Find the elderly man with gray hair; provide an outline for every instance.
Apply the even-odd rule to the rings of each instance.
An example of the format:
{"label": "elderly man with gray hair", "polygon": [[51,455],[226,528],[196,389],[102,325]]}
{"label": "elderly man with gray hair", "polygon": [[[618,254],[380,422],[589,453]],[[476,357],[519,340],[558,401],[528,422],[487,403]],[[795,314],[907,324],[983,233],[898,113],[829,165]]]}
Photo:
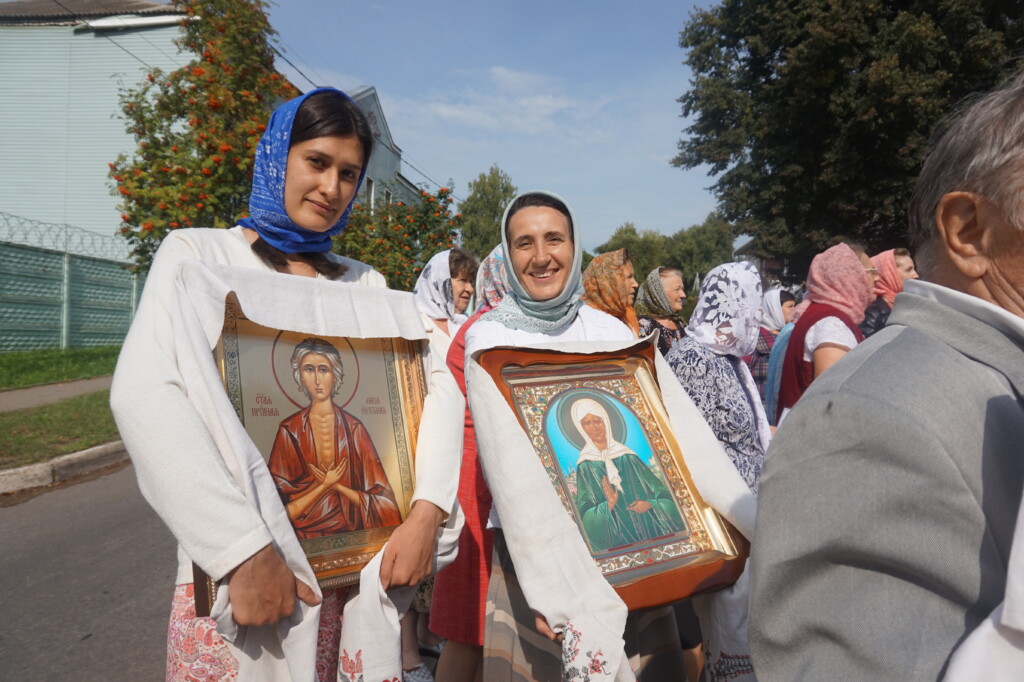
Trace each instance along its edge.
{"label": "elderly man with gray hair", "polygon": [[1024,79],[984,96],[947,121],[923,167],[910,205],[910,229],[922,280],[907,282],[884,329],[859,346],[814,383],[780,427],[768,453],[760,485],[757,529],[752,551],[751,649],[759,680],[855,680],[1020,679],[1024,672],[1019,658],[1024,637],[1024,522],[1018,523],[1024,477]]}

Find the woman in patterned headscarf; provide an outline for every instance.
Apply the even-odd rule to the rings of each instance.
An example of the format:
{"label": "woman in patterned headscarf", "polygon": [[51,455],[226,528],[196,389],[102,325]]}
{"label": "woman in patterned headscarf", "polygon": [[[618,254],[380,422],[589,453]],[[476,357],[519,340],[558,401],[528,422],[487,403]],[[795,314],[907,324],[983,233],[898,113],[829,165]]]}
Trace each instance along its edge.
{"label": "woman in patterned headscarf", "polygon": [[750,354],[757,342],[763,308],[760,275],[752,263],[742,262],[721,265],[712,270],[702,283],[698,302],[691,317],[686,336],[665,356],[684,388],[697,406],[751,489],[755,490],[770,432],[753,379],[743,357]]}
{"label": "woman in patterned headscarf", "polygon": [[680,313],[686,299],[686,295],[681,272],[675,269],[666,267],[658,267],[651,271],[638,290],[635,305],[640,327],[640,336],[647,336],[655,330],[659,331],[658,348],[662,355],[666,354],[676,342],[684,337],[685,322]]}
{"label": "woman in patterned headscarf", "polygon": [[583,274],[582,281],[585,293],[582,297],[583,302],[598,310],[605,312],[619,319],[625,324],[638,336],[640,329],[633,303],[638,286],[634,276],[634,268],[627,248],[600,254],[593,258]]}
{"label": "woman in patterned headscarf", "polygon": [[[761,279],[757,269],[749,262],[723,264],[713,269],[704,280],[684,338],[675,345],[665,358],[686,391],[702,414],[749,488],[755,493],[771,433],[749,369],[743,359],[756,345],[763,311]],[[703,631],[705,656],[708,663],[705,672],[709,679],[722,679],[713,672],[728,660],[737,673],[728,679],[754,680],[747,639],[747,581],[742,580],[709,598],[698,597],[693,600]]]}

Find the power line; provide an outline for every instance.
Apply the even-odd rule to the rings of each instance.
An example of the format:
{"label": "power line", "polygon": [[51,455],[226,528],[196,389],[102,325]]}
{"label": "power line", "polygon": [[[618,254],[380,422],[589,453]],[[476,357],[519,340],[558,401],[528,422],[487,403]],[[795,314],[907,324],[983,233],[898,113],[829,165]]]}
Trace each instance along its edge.
{"label": "power line", "polygon": [[[390,150],[400,157],[403,163],[414,170],[431,183],[438,187],[443,187],[444,185],[435,180],[430,176],[412,163],[401,151],[378,138],[376,143]],[[282,53],[277,48],[273,48],[275,52],[287,63],[291,66],[314,87],[319,87],[321,86],[313,81]],[[463,200],[455,195],[453,190],[452,196],[458,203]]]}
{"label": "power line", "polygon": [[[136,55],[125,47],[114,40],[103,32],[97,32],[103,37],[111,42],[130,56],[138,61],[148,69],[152,70],[152,67],[141,58]],[[50,0],[55,4],[67,12],[72,18],[77,14],[57,0]]]}
{"label": "power line", "polygon": [[271,49],[304,78],[315,88],[320,86],[322,84],[318,84],[311,79],[274,45],[271,45]]}

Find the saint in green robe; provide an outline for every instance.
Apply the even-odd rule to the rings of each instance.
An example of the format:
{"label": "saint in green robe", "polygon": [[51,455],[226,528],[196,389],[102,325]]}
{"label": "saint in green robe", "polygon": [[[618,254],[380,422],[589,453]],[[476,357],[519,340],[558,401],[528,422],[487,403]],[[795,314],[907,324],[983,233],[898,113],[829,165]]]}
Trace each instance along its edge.
{"label": "saint in green robe", "polygon": [[[687,531],[687,527],[667,486],[647,467],[636,453],[612,438],[607,414],[598,402],[582,398],[572,406],[573,420],[586,442],[577,464],[576,482],[577,488],[576,505],[586,538],[594,553]],[[583,418],[596,415],[603,423],[605,448],[599,448],[583,426]],[[629,508],[640,500],[651,507],[641,511]],[[600,442],[600,432],[594,437]]]}

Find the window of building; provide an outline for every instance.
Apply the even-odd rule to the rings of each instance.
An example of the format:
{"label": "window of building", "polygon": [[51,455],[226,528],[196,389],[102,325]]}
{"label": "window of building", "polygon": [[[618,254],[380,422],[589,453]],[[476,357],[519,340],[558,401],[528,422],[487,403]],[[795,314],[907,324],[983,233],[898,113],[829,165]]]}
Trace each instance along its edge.
{"label": "window of building", "polygon": [[375,207],[375,191],[374,182],[372,178],[367,177],[365,180],[365,195],[370,212],[372,213]]}

